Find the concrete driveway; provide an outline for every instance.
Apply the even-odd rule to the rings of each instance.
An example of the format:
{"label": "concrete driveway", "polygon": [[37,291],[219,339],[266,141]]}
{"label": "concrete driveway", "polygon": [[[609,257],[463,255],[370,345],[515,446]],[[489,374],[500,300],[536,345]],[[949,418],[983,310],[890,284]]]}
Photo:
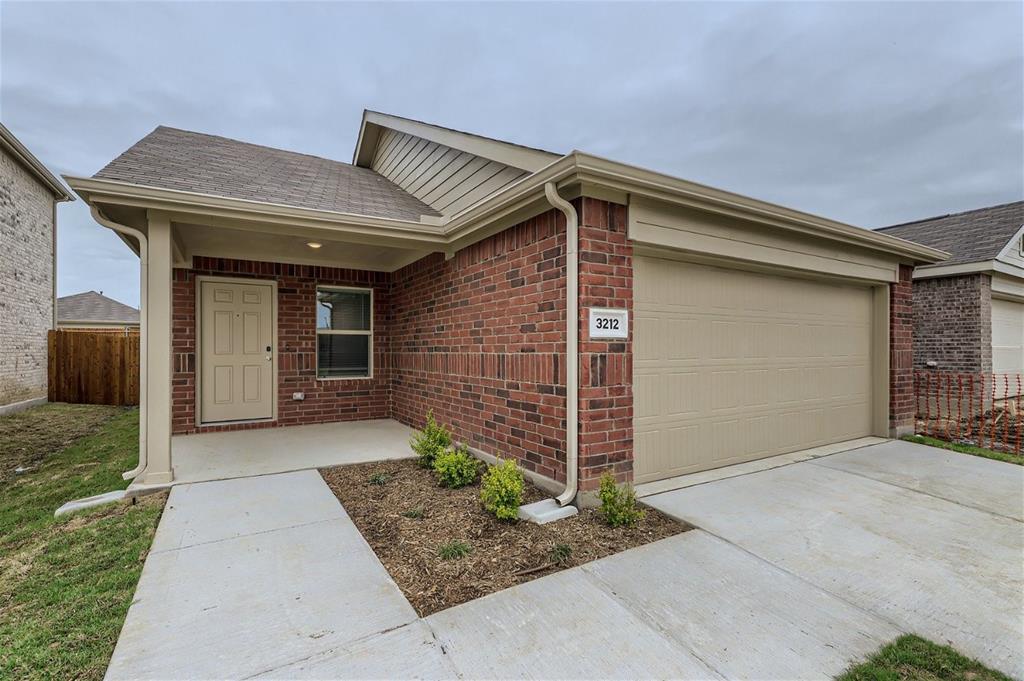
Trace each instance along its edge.
{"label": "concrete driveway", "polygon": [[660,510],[693,523],[722,540],[767,562],[772,566],[902,630],[946,643],[1016,678],[1024,677],[1024,468],[900,441],[894,441],[805,462],[656,495],[643,500]]}
{"label": "concrete driveway", "polygon": [[[658,495],[644,500],[705,527],[511,588],[421,619],[415,613],[315,470],[178,486],[173,489],[108,671],[108,678],[562,678],[815,679],[831,677],[907,630],[953,644],[993,665],[1020,677],[1021,551],[1020,468],[957,456],[945,465],[943,452],[893,443]],[[988,500],[974,498],[974,490],[988,488]],[[970,479],[960,487],[942,477]]]}

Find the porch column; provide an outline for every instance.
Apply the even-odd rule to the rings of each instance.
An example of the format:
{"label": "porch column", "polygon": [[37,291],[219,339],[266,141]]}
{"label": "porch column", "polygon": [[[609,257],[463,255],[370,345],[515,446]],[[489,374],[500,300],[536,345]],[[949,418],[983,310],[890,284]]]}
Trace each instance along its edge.
{"label": "porch column", "polygon": [[149,258],[146,301],[148,329],[147,406],[145,417],[147,421],[147,465],[138,482],[145,485],[170,483],[173,479],[171,463],[171,414],[172,368],[171,348],[172,334],[172,309],[171,302],[173,251],[170,220],[165,213],[149,210],[148,215],[148,236]]}

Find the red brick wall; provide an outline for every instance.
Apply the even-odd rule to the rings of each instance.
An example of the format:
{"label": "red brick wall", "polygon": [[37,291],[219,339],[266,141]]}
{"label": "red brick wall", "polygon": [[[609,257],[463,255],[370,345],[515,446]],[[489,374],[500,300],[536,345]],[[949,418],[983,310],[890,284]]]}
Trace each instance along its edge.
{"label": "red brick wall", "polygon": [[992,369],[991,302],[991,276],[987,274],[970,274],[966,275],[915,280],[913,285],[914,329],[914,367],[925,370],[929,361],[938,362],[936,370],[969,373],[990,373]]}
{"label": "red brick wall", "polygon": [[[291,425],[388,417],[391,372],[388,333],[389,277],[383,273],[314,266],[195,257],[192,270],[175,269],[173,285],[173,375],[172,432],[178,434],[196,431],[195,418],[195,279],[199,274],[276,280],[278,284],[277,331],[278,373],[278,419],[268,422],[201,427],[202,431]],[[374,377],[370,379],[316,380],[315,292],[317,284],[374,288]],[[305,392],[305,401],[293,401],[292,392]]]}
{"label": "red brick wall", "polygon": [[580,217],[580,332],[580,450],[580,490],[597,489],[601,474],[608,469],[621,481],[632,481],[633,459],[632,325],[627,341],[592,340],[588,339],[588,307],[626,308],[632,321],[633,291],[632,247],[627,238],[626,206],[585,198],[574,202]]}
{"label": "red brick wall", "polygon": [[415,428],[421,425],[429,408],[438,420],[452,428],[458,439],[495,456],[515,458],[525,468],[557,480],[565,480],[565,237],[564,216],[552,210],[461,250],[447,261],[438,253],[393,273],[391,293],[392,417]]}
{"label": "red brick wall", "polygon": [[889,417],[890,434],[896,436],[912,433],[914,428],[913,352],[913,324],[914,320],[912,288],[913,266],[899,265],[899,281],[890,285],[890,394]]}

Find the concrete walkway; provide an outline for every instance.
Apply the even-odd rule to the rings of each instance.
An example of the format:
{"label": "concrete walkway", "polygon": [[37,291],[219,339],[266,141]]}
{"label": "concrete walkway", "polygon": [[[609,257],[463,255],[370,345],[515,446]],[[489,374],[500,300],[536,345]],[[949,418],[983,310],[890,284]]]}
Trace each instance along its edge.
{"label": "concrete walkway", "polygon": [[665,512],[691,522],[777,568],[903,630],[951,645],[1016,678],[1024,678],[1024,526],[1020,521],[1024,498],[1024,468],[905,442],[888,443],[749,475],[741,476],[648,497],[644,501]]}
{"label": "concrete walkway", "polygon": [[[1019,548],[1004,526],[1020,522],[866,476],[899,474],[875,459],[840,455],[657,495],[647,500],[707,527],[546,577],[419,619],[315,470],[174,487],[108,673],[108,678],[758,678],[815,679],[835,675],[904,631],[918,631],[938,641],[949,641],[1013,673],[1013,607],[1020,614]],[[881,538],[866,528],[883,523],[880,517],[902,515],[918,530]],[[915,477],[916,485],[935,485],[941,470]],[[924,515],[935,516],[934,528],[925,527]],[[953,517],[965,523],[954,536]],[[856,467],[858,472],[841,471],[833,466]]]}

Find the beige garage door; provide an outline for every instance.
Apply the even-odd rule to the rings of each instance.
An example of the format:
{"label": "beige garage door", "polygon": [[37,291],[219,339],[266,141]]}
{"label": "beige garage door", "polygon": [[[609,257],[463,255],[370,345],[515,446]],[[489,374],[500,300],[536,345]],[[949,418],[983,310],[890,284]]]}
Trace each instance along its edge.
{"label": "beige garage door", "polygon": [[1024,304],[1000,299],[993,299],[991,315],[992,331],[992,367],[994,373],[1024,373]]}
{"label": "beige garage door", "polygon": [[642,257],[635,260],[634,380],[635,384],[635,482],[639,483],[732,464],[871,434],[871,345],[872,293],[869,287],[850,286]]}

